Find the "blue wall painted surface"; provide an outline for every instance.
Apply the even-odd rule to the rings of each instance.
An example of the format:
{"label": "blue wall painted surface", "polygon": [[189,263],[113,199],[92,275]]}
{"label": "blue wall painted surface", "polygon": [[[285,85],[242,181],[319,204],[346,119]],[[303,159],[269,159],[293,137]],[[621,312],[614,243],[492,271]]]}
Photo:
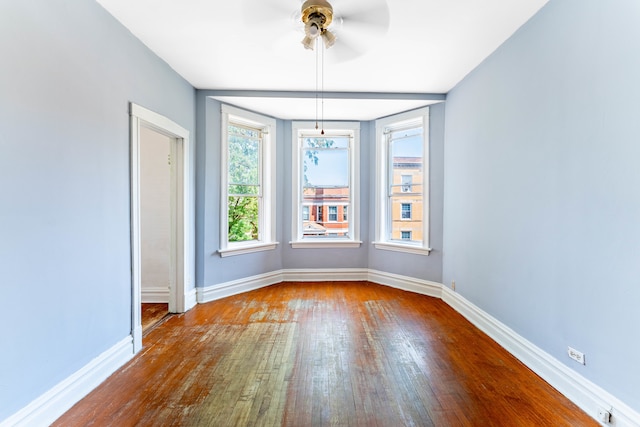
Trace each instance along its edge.
{"label": "blue wall painted surface", "polygon": [[[196,242],[197,250],[196,281],[197,287],[206,287],[248,277],[280,270],[282,266],[282,225],[279,221],[276,226],[276,238],[280,243],[276,249],[222,258],[217,252],[220,247],[220,230],[221,134],[221,103],[207,96],[207,91],[199,90],[197,94],[198,125],[197,146],[197,166],[196,185],[198,198],[196,224],[197,231]],[[284,134],[282,121],[277,121],[276,128],[276,170],[281,171]],[[281,190],[282,174],[277,175],[277,218],[281,218],[285,209],[282,202],[284,196]]]}
{"label": "blue wall painted surface", "polygon": [[[370,244],[368,266],[372,269],[431,281],[439,283],[442,281],[443,233],[444,165],[444,143],[445,103],[431,105],[429,117],[430,127],[429,141],[430,145],[429,162],[430,198],[429,202],[430,212],[430,246],[432,250],[429,256],[410,254],[377,249]],[[369,205],[368,225],[370,236],[374,239],[375,233],[375,199],[372,195]],[[370,169],[369,173],[371,182],[375,184],[375,148],[371,148],[371,157],[369,161]],[[371,144],[375,146],[375,123],[371,123]],[[373,186],[370,191],[374,191]]]}
{"label": "blue wall painted surface", "polygon": [[292,121],[277,120],[277,239],[280,243],[277,249],[250,254],[221,258],[216,251],[219,247],[220,189],[220,147],[221,133],[220,102],[208,97],[208,90],[197,91],[198,128],[197,149],[197,193],[198,197],[197,214],[197,251],[196,282],[198,287],[206,287],[282,269],[339,268],[370,268],[437,282],[441,281],[442,269],[443,152],[444,138],[444,104],[438,104],[431,107],[431,171],[432,184],[431,193],[432,215],[431,220],[432,245],[435,249],[429,257],[373,249],[371,244],[374,233],[373,225],[375,218],[373,187],[375,183],[375,122],[360,122],[360,237],[363,243],[359,248],[301,249],[291,249],[292,181]]}
{"label": "blue wall painted surface", "polygon": [[1,2],[0,7],[0,219],[3,228],[0,243],[0,291],[2,298],[0,341],[0,421],[14,413],[130,334],[131,328],[130,224],[129,217],[129,100],[161,113],[193,132],[195,119],[195,93],[192,87],[136,39],[94,1],[43,0],[18,2]]}
{"label": "blue wall painted surface", "polygon": [[[640,166],[640,83],[640,3],[635,0],[565,0],[550,2],[518,32],[447,95],[446,116],[445,175],[444,284],[455,279],[459,293],[568,366],[640,411],[640,311],[638,307],[640,299]],[[565,355],[568,344],[586,353],[586,367],[575,363]]]}
{"label": "blue wall painted surface", "polygon": [[[291,248],[290,242],[292,238],[292,208],[288,208],[283,218],[284,235],[286,240],[286,245],[283,249],[283,262],[284,268],[291,269],[318,268],[367,268],[368,235],[367,231],[368,211],[362,207],[368,205],[369,194],[371,190],[367,165],[369,156],[374,152],[368,147],[371,136],[365,123],[360,123],[360,130],[360,239],[364,242],[359,248],[331,248],[327,249]],[[287,120],[285,128],[285,152],[283,169],[285,177],[283,191],[285,195],[284,203],[287,207],[292,207],[292,153],[294,141],[292,139],[292,122]]]}
{"label": "blue wall painted surface", "polygon": [[[555,357],[639,410],[640,344],[638,331],[640,216],[639,120],[640,76],[640,4],[633,0],[552,1],[449,94],[447,104],[431,106],[431,256],[424,257],[377,250],[371,247],[374,229],[375,123],[361,122],[361,248],[336,250],[291,249],[291,121],[277,121],[278,249],[228,258],[219,258],[220,103],[206,97],[206,91],[196,91],[95,3],[78,0],[22,1],[0,5],[0,194],[2,302],[0,338],[4,349],[0,354],[0,420],[5,419],[130,334],[129,126],[128,103],[132,101],[168,117],[193,132],[196,128],[196,285],[209,286],[284,268],[369,268],[434,281],[456,281],[458,292]],[[587,366],[579,366],[565,358],[567,344],[586,352]]]}

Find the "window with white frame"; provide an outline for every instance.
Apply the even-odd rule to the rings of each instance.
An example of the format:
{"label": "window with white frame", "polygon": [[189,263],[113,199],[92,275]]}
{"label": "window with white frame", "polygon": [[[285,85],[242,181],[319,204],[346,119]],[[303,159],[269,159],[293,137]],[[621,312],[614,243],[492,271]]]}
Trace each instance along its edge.
{"label": "window with white frame", "polygon": [[412,219],[411,210],[411,203],[402,203],[401,206],[401,219],[404,220],[410,220]]}
{"label": "window with white frame", "polygon": [[[291,246],[295,248],[308,247],[356,247],[360,246],[357,218],[359,194],[359,123],[342,122],[338,123],[324,123],[323,133],[314,127],[316,123],[294,122],[292,128],[293,213]],[[306,219],[304,212],[304,206],[313,206],[312,215]]]}
{"label": "window with white frame", "polygon": [[221,170],[220,248],[218,252],[223,256],[235,255],[276,248],[275,235],[275,120],[226,105],[222,105]]}
{"label": "window with white frame", "polygon": [[337,222],[338,218],[338,207],[336,206],[328,206],[328,221],[335,222]]}
{"label": "window with white frame", "polygon": [[423,254],[428,255],[430,249],[429,242],[429,110],[428,107],[400,114],[376,121],[376,136],[377,140],[376,155],[376,235],[374,244],[375,248]]}

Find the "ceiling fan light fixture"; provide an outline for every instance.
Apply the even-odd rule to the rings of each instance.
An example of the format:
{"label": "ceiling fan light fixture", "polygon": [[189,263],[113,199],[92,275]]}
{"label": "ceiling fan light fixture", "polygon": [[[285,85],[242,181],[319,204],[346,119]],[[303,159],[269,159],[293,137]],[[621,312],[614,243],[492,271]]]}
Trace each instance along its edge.
{"label": "ceiling fan light fixture", "polygon": [[336,36],[330,31],[328,30],[324,30],[321,35],[324,42],[325,48],[329,48],[334,45],[336,40]]}
{"label": "ceiling fan light fixture", "polygon": [[317,37],[322,36],[326,49],[335,43],[335,36],[327,30],[333,19],[333,9],[330,3],[325,0],[307,0],[302,4],[301,11],[302,14],[301,19],[305,26],[305,38],[301,41],[305,48],[313,50],[313,43]]}
{"label": "ceiling fan light fixture", "polygon": [[307,49],[312,50],[314,49],[315,39],[315,38],[307,36],[305,36],[301,43],[302,43],[306,50]]}
{"label": "ceiling fan light fixture", "polygon": [[315,38],[316,37],[321,33],[321,24],[318,19],[313,18],[308,21],[305,25],[305,34],[309,37]]}

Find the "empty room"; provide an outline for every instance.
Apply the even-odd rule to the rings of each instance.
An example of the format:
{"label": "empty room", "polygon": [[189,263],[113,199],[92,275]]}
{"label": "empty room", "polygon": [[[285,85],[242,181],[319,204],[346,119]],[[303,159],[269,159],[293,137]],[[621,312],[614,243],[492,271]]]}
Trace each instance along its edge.
{"label": "empty room", "polygon": [[2,309],[0,313],[0,426],[168,425],[185,426],[515,426],[640,426],[640,166],[640,3],[635,0],[422,1],[396,0],[253,0],[223,1],[30,0],[0,2],[0,157]]}

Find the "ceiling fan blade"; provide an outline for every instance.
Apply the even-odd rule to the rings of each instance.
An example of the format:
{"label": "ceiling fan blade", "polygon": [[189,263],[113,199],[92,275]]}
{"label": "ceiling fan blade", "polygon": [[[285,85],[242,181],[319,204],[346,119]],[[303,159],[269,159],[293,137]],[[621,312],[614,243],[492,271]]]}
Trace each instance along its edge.
{"label": "ceiling fan blade", "polygon": [[338,21],[339,25],[343,26],[347,25],[352,26],[358,25],[360,30],[364,30],[368,28],[372,31],[377,31],[383,33],[389,28],[390,16],[389,9],[385,0],[369,0],[366,5],[351,1],[345,0],[338,0],[334,6],[334,19]]}
{"label": "ceiling fan blade", "polygon": [[348,37],[342,37],[337,35],[338,38],[336,44],[330,48],[325,50],[325,56],[328,62],[333,63],[343,63],[354,59],[362,55],[366,52],[366,48],[353,42],[350,42]]}

